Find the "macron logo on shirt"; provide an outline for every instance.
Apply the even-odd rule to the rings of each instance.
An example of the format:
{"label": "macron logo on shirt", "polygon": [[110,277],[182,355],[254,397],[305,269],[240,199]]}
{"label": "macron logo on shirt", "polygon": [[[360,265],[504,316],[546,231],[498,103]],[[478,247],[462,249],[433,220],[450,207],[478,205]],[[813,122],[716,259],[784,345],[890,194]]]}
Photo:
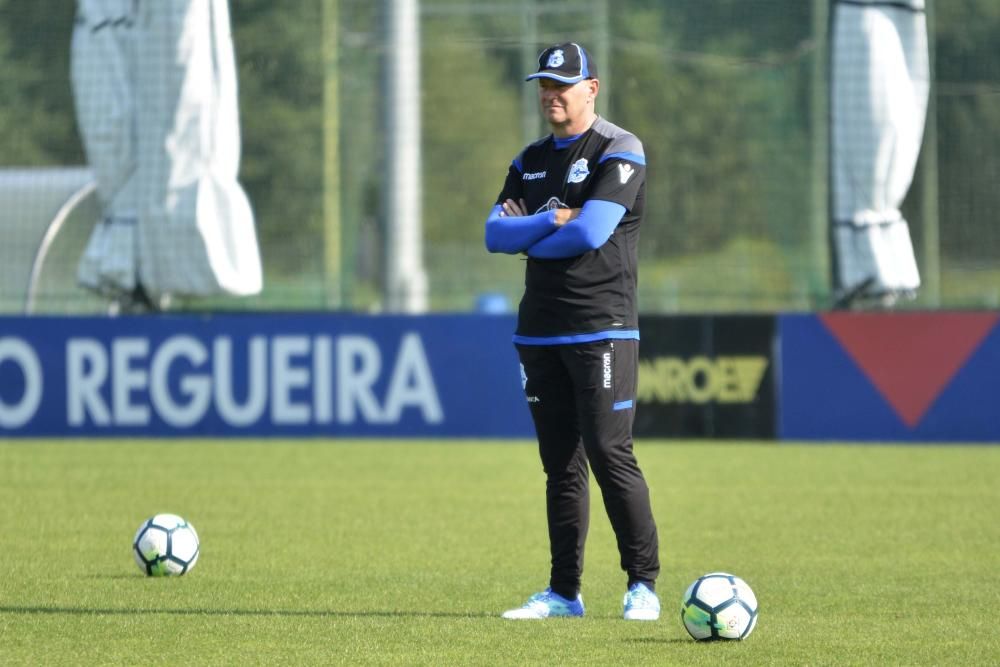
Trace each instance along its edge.
{"label": "macron logo on shirt", "polygon": [[620,163],[618,166],[620,180],[621,184],[625,185],[635,172],[634,168],[630,164],[626,163]]}
{"label": "macron logo on shirt", "polygon": [[546,177],[546,171],[542,171],[540,172],[527,172],[523,174],[522,178],[524,181],[528,181],[542,179]]}

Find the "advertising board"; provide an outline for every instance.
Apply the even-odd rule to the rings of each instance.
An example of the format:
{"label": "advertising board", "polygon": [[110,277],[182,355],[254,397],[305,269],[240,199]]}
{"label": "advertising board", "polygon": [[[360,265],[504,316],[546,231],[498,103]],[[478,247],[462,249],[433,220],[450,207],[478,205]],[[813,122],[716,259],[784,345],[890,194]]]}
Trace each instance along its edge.
{"label": "advertising board", "polygon": [[635,428],[636,437],[656,437],[773,438],[775,434],[774,410],[775,402],[772,351],[775,347],[775,325],[773,316],[741,315],[644,316],[640,321],[641,334],[638,401]]}
{"label": "advertising board", "polygon": [[1000,441],[1000,314],[989,312],[914,312],[910,313],[832,313],[817,315],[784,315],[780,317],[780,434],[781,439],[888,441]]}
{"label": "advertising board", "polygon": [[517,356],[511,341],[514,317],[493,315],[367,316],[315,314],[185,316],[0,318],[0,433],[9,436],[445,436],[530,437],[533,433],[521,386]]}

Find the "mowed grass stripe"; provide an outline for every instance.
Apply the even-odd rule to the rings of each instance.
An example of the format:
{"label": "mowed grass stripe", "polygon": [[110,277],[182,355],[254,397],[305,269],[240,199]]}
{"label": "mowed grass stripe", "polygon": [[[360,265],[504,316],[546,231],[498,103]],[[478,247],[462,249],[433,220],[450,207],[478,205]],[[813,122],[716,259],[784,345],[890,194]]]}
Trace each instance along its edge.
{"label": "mowed grass stripe", "polygon": [[[598,489],[594,488],[584,587],[587,618],[530,623],[505,622],[497,615],[546,584],[548,564],[542,473],[532,442],[423,441],[6,441],[0,448],[0,665],[181,663],[212,664],[395,664],[404,665],[647,664],[712,665],[731,660],[743,664],[1000,664],[1000,636],[990,618],[1000,606],[1000,522],[994,518],[1000,497],[1000,447],[878,446],[640,441],[636,451],[649,482],[661,540],[662,575],[657,585],[665,612],[656,623],[627,623],[620,619],[624,579]],[[704,645],[689,640],[679,620],[680,596],[693,578],[713,570],[730,570],[746,579],[760,598],[760,622],[750,639],[740,644]],[[142,520],[158,512],[177,512],[197,526],[203,550],[194,572],[179,579],[146,579],[131,560],[130,539]]]}

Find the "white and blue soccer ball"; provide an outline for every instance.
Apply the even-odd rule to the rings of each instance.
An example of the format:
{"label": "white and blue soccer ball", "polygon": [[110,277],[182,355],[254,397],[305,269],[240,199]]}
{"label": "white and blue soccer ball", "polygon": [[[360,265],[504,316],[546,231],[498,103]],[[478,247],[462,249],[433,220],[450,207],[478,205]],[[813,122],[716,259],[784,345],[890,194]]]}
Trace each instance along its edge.
{"label": "white and blue soccer ball", "polygon": [[172,514],[157,514],[142,523],[136,533],[133,542],[133,554],[138,567],[148,576],[179,576],[187,573],[196,565],[200,551],[200,542],[194,527],[182,517]]}
{"label": "white and blue soccer ball", "polygon": [[723,640],[742,640],[751,634],[757,622],[758,604],[755,594],[745,581],[734,575],[722,572],[715,572],[701,576],[688,587],[682,600],[681,617],[685,628],[693,638],[700,641]]}

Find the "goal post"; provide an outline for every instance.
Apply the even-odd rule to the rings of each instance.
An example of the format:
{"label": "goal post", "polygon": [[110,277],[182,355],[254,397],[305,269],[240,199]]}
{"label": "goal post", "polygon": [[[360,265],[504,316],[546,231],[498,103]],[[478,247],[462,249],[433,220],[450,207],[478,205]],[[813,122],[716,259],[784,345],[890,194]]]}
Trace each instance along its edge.
{"label": "goal post", "polygon": [[[3,230],[3,242],[0,246],[0,313],[24,312],[28,314],[35,312],[39,288],[48,254],[69,217],[86,201],[94,197],[96,186],[92,173],[87,167],[70,166],[66,167],[0,168],[0,219]],[[75,264],[68,269],[75,276]]]}

